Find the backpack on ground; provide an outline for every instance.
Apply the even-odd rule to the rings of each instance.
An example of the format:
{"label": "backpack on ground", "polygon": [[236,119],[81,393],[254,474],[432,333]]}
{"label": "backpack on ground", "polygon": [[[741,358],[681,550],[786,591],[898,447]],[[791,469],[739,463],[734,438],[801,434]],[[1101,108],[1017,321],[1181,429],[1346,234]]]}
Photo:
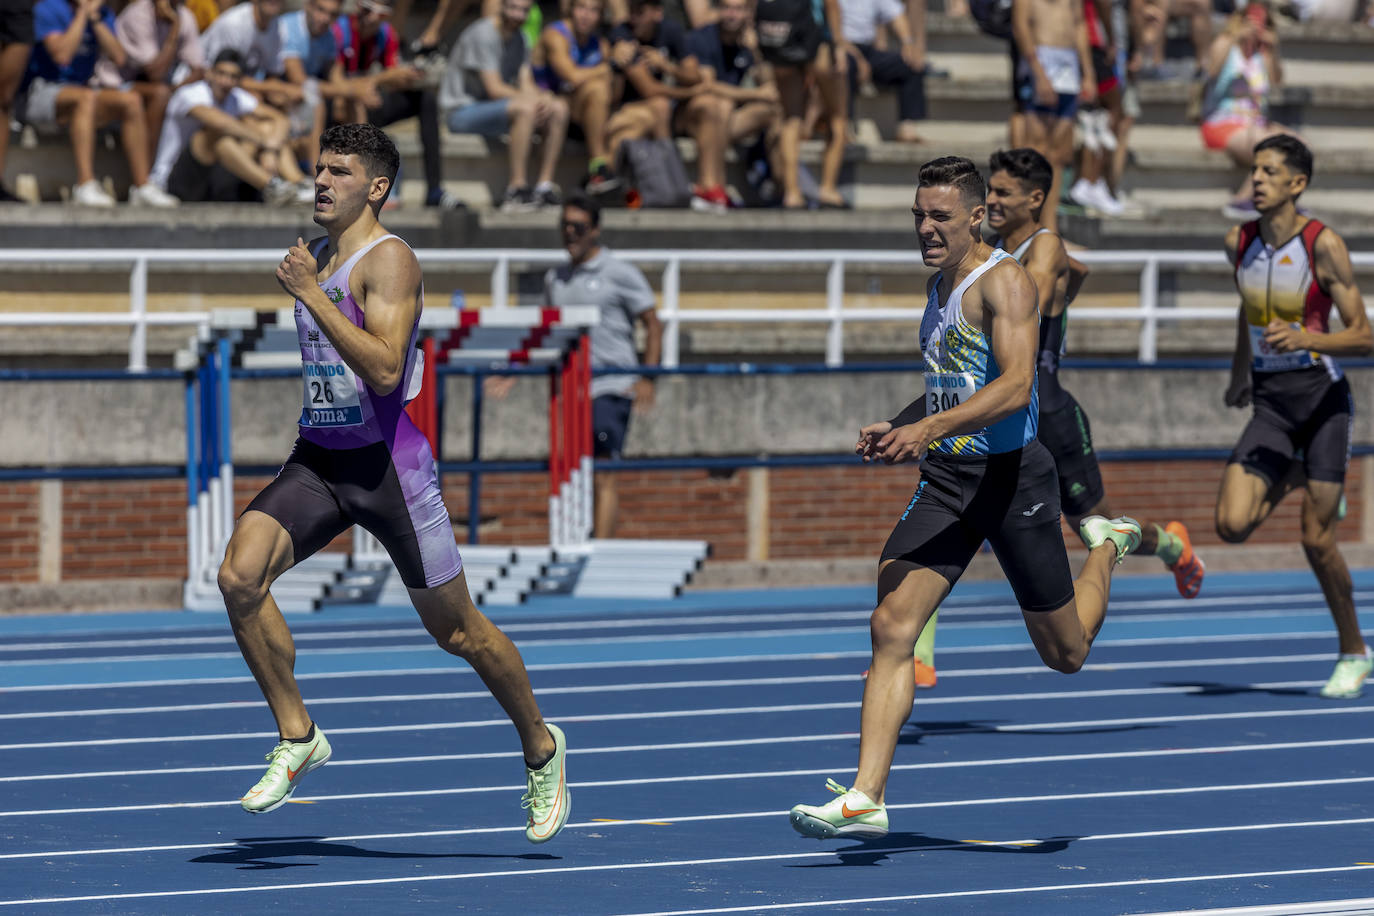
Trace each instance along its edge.
{"label": "backpack on ground", "polygon": [[693,194],[691,183],[674,141],[670,139],[639,139],[625,141],[620,149],[618,171],[630,187],[638,192],[642,207],[669,208],[687,207]]}

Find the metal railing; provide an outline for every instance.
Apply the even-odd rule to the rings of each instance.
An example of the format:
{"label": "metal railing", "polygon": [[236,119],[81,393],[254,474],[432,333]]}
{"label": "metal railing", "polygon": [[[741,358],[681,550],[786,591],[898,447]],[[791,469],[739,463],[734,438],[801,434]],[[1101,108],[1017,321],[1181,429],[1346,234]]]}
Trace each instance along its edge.
{"label": "metal railing", "polygon": [[[845,274],[849,264],[896,264],[926,271],[915,251],[808,250],[804,251],[726,250],[681,251],[616,249],[617,256],[640,265],[662,266],[659,315],[664,327],[662,365],[671,368],[679,365],[681,328],[685,324],[709,322],[816,322],[826,324],[825,365],[844,365],[844,325],[849,322],[912,321],[918,319],[920,302],[909,308],[849,308],[845,306]],[[0,326],[87,325],[128,325],[130,329],[128,369],[138,372],[147,370],[147,331],[150,326],[185,326],[208,330],[211,314],[207,311],[149,311],[146,279],[152,265],[198,265],[253,264],[268,269],[281,258],[284,248],[264,249],[153,250],[141,249],[0,251],[0,265],[46,266],[67,264],[108,268],[129,267],[129,308],[126,312],[0,313]],[[741,309],[685,309],[680,306],[682,268],[712,265],[824,266],[826,303],[823,308]],[[1159,281],[1161,269],[1196,266],[1227,268],[1223,252],[1125,250],[1121,251],[1075,251],[1074,256],[1088,265],[1139,268],[1139,304],[1134,307],[1074,307],[1074,321],[1140,320],[1138,359],[1145,364],[1156,362],[1159,321],[1183,319],[1233,321],[1235,307],[1160,306]],[[567,260],[562,249],[421,249],[416,252],[423,266],[489,266],[491,307],[511,305],[510,272],[513,265],[552,266]],[[1374,267],[1374,252],[1351,255],[1356,267]]]}

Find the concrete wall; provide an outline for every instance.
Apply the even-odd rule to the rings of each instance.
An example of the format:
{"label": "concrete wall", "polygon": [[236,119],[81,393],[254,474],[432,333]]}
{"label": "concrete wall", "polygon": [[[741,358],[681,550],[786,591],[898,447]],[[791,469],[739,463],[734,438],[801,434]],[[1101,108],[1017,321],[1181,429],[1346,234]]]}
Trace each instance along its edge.
{"label": "concrete wall", "polygon": [[[659,379],[655,409],[631,421],[626,457],[848,452],[861,424],[891,417],[922,390],[917,373],[728,377],[677,376]],[[0,422],[0,467],[178,464],[185,456],[183,392],[179,382],[0,382],[5,411]],[[1227,374],[1224,370],[1065,370],[1064,381],[1089,415],[1099,449],[1230,448],[1250,414],[1221,405]],[[294,441],[301,386],[296,379],[234,381],[233,454],[237,463],[255,465],[279,464]],[[504,401],[487,400],[483,421],[483,459],[542,458],[547,452],[547,383],[540,377],[525,377]],[[443,447],[446,460],[470,458],[470,379],[448,378]],[[1374,369],[1350,371],[1356,405],[1355,442],[1373,442]]]}

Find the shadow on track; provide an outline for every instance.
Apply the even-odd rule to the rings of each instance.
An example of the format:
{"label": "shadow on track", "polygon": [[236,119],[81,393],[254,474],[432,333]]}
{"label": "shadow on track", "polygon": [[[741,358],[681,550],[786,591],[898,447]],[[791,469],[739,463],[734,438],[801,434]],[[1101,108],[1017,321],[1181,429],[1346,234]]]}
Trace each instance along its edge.
{"label": "shadow on track", "polygon": [[233,865],[245,870],[266,870],[319,865],[319,862],[287,862],[278,860],[298,857],[311,858],[438,859],[514,859],[530,861],[558,861],[560,857],[545,853],[506,854],[397,852],[374,850],[343,842],[327,842],[321,837],[300,837],[239,838],[235,841],[238,845],[190,859],[191,863]]}
{"label": "shadow on track", "polygon": [[1053,837],[1040,840],[1011,843],[997,843],[940,838],[916,833],[894,833],[878,838],[861,842],[857,845],[834,850],[839,861],[790,865],[784,867],[804,869],[844,867],[872,867],[899,854],[937,851],[1014,854],[1052,854],[1064,851],[1080,837],[1074,836]]}

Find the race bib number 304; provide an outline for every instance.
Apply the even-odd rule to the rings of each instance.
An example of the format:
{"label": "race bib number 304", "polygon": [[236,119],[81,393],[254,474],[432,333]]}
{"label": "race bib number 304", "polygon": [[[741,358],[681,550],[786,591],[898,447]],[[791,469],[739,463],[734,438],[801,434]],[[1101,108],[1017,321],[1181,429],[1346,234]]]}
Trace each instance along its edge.
{"label": "race bib number 304", "polygon": [[[1309,367],[1315,365],[1311,353],[1306,350],[1280,353],[1273,350],[1265,338],[1265,327],[1249,325],[1252,357],[1252,367],[1256,370],[1264,372],[1284,371]],[[1301,328],[1295,323],[1293,328]]]}
{"label": "race bib number 304", "polygon": [[328,362],[306,361],[303,366],[303,408],[299,425],[315,428],[335,428],[361,425],[363,421],[355,374],[342,362]]}
{"label": "race bib number 304", "polygon": [[972,373],[942,373],[926,372],[924,376],[926,393],[925,398],[927,415],[933,415],[955,407],[967,400],[977,389],[976,381]]}

